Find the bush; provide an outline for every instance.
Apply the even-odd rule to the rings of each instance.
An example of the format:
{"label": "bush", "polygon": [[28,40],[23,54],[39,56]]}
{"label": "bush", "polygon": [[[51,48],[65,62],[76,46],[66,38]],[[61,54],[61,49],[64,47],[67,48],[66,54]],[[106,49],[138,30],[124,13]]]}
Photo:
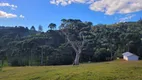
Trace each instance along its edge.
{"label": "bush", "polygon": [[47,61],[48,65],[65,65],[72,64],[73,58],[72,60],[72,55],[70,55],[70,52],[66,52],[68,53],[64,52],[62,53],[58,51],[56,51],[52,53],[53,54],[48,57],[48,63]]}
{"label": "bush", "polygon": [[68,65],[73,63],[72,49],[69,47],[63,48],[66,46],[61,45],[63,46],[58,47],[60,48],[52,52],[52,54],[48,56],[48,62],[47,60],[48,65]]}
{"label": "bush", "polygon": [[25,66],[29,65],[29,64],[28,60],[21,59],[17,58],[13,58],[11,61],[11,66]]}
{"label": "bush", "polygon": [[93,61],[98,61],[96,62],[103,61],[107,61],[111,58],[111,54],[110,51],[109,51],[105,48],[99,48],[101,49],[97,49],[95,52],[95,53],[93,57]]}

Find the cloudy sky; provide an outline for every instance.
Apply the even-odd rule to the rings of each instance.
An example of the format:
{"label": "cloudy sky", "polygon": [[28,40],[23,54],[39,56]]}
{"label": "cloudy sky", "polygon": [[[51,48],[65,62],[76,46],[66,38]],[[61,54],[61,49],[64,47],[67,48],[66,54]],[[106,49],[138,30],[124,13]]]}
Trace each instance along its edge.
{"label": "cloudy sky", "polygon": [[108,24],[120,22],[131,21],[135,21],[139,20],[142,16],[142,0],[0,0],[0,25],[10,26],[21,25],[25,26],[30,27],[33,25],[37,27],[38,25],[42,25],[46,29],[49,23],[53,22],[57,24],[57,26],[60,22],[60,20],[64,18],[67,19],[71,18],[76,19],[80,19],[83,21],[90,21],[94,23],[95,24],[103,23],[104,24]]}

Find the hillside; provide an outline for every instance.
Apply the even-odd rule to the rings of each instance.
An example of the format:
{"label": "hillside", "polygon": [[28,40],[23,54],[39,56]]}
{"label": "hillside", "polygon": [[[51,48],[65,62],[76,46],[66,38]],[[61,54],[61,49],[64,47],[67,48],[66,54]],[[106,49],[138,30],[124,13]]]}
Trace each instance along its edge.
{"label": "hillside", "polygon": [[[78,53],[80,54],[78,60],[76,60],[76,64],[79,64],[79,62],[89,62],[87,61],[96,62],[109,61],[114,60],[118,57],[122,57],[122,53],[126,52],[128,51],[137,55],[142,59],[142,20],[141,20],[134,22],[129,22],[114,24],[109,25],[103,24],[93,25],[93,23],[91,22],[84,22],[80,20],[76,19],[63,19],[61,22],[60,26],[55,26],[57,25],[53,23],[49,24],[49,29],[51,29],[44,32],[43,31],[42,26],[39,26],[39,30],[36,30],[34,26],[33,26],[29,29],[25,27],[20,26],[10,27],[0,27],[0,61],[2,61],[2,64],[7,64],[10,66],[38,66],[42,65],[46,66],[51,65],[64,65],[73,64],[76,58]],[[59,29],[57,30],[54,28],[58,27]]]}
{"label": "hillside", "polygon": [[107,62],[97,63],[86,64],[82,64],[78,66],[74,66],[70,65],[66,66],[43,66],[37,67],[39,66],[29,67],[7,67],[3,68],[2,72],[0,72],[0,80],[142,80],[142,61],[133,62],[121,61],[115,61],[111,62]]}

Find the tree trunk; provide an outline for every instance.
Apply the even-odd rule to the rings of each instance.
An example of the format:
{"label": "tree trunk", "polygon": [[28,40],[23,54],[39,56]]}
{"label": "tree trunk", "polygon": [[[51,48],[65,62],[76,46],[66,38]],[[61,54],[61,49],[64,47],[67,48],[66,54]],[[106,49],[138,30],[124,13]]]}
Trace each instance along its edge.
{"label": "tree trunk", "polygon": [[80,53],[76,53],[76,55],[75,59],[73,63],[73,65],[79,65]]}
{"label": "tree trunk", "polygon": [[41,57],[41,66],[43,66],[43,50],[42,48]]}
{"label": "tree trunk", "polygon": [[32,63],[33,59],[32,61],[33,55],[32,57],[33,51],[31,50],[29,63],[29,66],[32,66]]}
{"label": "tree trunk", "polygon": [[2,71],[2,69],[3,65],[2,60],[0,60],[0,71]]}

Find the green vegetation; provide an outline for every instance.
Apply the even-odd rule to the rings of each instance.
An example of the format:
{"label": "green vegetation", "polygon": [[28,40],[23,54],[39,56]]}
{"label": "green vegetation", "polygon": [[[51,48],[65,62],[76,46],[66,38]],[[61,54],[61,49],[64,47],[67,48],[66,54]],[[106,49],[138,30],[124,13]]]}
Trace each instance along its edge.
{"label": "green vegetation", "polygon": [[[62,19],[61,25],[59,27],[54,23],[49,24],[49,26],[46,26],[51,29],[43,33],[43,26],[40,25],[37,31],[33,25],[29,30],[27,27],[20,26],[10,27],[1,26],[0,29],[0,60],[2,60],[2,64],[6,64],[10,66],[35,66],[58,65],[62,65],[77,64],[87,62],[98,62],[115,60],[118,57],[122,57],[122,53],[128,51],[133,53],[137,55],[142,59],[142,20],[140,20],[136,22],[128,22],[115,24],[107,25],[100,24],[96,25],[94,25],[90,22],[82,22],[81,20],[73,19]],[[58,31],[54,28],[58,27]]]}
{"label": "green vegetation", "polygon": [[114,61],[110,62],[95,63],[85,64],[81,64],[78,66],[74,66],[70,65],[66,66],[47,66],[23,67],[5,67],[1,73],[0,71],[0,80],[142,80],[142,61],[131,62],[123,61]]}

